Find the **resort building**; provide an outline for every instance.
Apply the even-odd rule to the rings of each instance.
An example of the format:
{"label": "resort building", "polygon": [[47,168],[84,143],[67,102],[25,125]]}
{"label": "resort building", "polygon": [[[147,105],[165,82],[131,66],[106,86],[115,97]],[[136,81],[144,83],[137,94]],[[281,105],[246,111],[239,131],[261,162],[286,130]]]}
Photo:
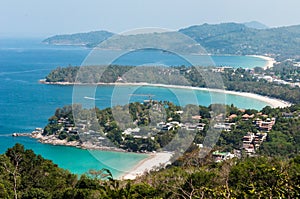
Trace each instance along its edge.
{"label": "resort building", "polygon": [[229,132],[230,132],[233,126],[235,126],[235,123],[218,123],[214,125],[214,127],[213,125],[214,129],[223,130]]}
{"label": "resort building", "polygon": [[275,123],[276,119],[274,118],[267,118],[266,121],[264,121],[258,118],[255,122],[256,122],[256,125],[260,131],[269,132],[272,128]]}
{"label": "resort building", "polygon": [[245,114],[242,116],[242,120],[246,121],[247,120],[254,118],[255,115],[253,114],[251,115]]}
{"label": "resort building", "polygon": [[212,153],[212,155],[214,159],[215,162],[221,162],[225,160],[234,158],[235,156],[235,155],[229,152],[222,152],[216,151]]}

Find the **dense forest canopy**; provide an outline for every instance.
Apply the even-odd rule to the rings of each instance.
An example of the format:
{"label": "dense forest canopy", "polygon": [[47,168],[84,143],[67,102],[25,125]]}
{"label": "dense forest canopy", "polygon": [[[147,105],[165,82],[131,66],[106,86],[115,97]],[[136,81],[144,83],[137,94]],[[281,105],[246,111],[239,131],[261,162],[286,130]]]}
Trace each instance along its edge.
{"label": "dense forest canopy", "polygon": [[151,172],[132,181],[121,181],[114,179],[110,172],[105,169],[98,171],[90,171],[86,174],[79,177],[65,170],[61,169],[51,162],[36,154],[31,150],[24,149],[23,145],[18,144],[7,150],[5,154],[0,155],[0,197],[5,199],[14,198],[28,199],[31,198],[53,198],[57,199],[68,198],[89,199],[106,198],[205,198],[297,198],[300,193],[299,186],[300,160],[299,156],[289,159],[258,157],[247,158],[238,160],[234,159],[219,163],[213,163],[210,157],[203,159],[197,159],[197,151],[192,151],[185,154],[180,160],[181,166],[172,165],[165,169]]}

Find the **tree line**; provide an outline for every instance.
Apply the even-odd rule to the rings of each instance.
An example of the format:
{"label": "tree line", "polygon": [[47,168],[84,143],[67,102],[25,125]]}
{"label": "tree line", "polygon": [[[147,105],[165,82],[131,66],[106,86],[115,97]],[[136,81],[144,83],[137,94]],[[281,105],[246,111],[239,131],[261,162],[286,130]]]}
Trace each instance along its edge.
{"label": "tree line", "polygon": [[198,159],[199,151],[192,151],[185,154],[181,159],[181,166],[171,165],[164,169],[148,172],[134,180],[115,180],[108,169],[103,169],[98,171],[92,170],[80,176],[75,175],[66,170],[60,168],[49,160],[44,159],[40,155],[36,155],[32,150],[26,149],[21,144],[16,144],[15,146],[7,150],[5,154],[0,155],[0,197],[3,198],[27,199],[32,198],[53,198],[57,199],[64,198],[92,199],[101,198],[212,198],[297,198],[300,194],[299,184],[300,160],[299,156],[288,159],[261,157],[228,160],[220,163],[214,163],[209,156],[205,159]]}

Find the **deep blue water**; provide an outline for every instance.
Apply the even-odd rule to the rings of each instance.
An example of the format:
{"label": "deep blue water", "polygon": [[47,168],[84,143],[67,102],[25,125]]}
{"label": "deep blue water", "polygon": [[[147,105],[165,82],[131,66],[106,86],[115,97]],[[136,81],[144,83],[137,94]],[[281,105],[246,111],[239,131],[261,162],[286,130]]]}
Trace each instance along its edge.
{"label": "deep blue water", "polygon": [[[0,153],[3,153],[8,147],[12,147],[17,142],[24,144],[26,148],[32,149],[43,156],[52,160],[60,166],[68,169],[76,173],[82,173],[92,168],[100,168],[110,166],[98,161],[88,151],[69,147],[47,145],[38,143],[37,141],[29,138],[14,138],[9,135],[14,132],[30,132],[37,127],[45,127],[47,120],[53,114],[56,108],[72,103],[72,97],[73,87],[69,86],[47,85],[39,84],[38,80],[44,78],[50,71],[58,66],[79,65],[84,61],[90,50],[82,47],[58,46],[51,46],[40,44],[40,40],[36,39],[26,39],[6,40],[0,39],[0,140]],[[96,89],[96,98],[102,98],[98,101],[95,101],[97,106],[102,108],[117,104],[123,104],[127,103],[128,92],[136,90],[136,93],[150,93],[154,94],[156,100],[169,100],[182,105],[192,103],[190,95],[196,96],[199,101],[199,104],[208,105],[212,102],[218,102],[218,96],[213,97],[207,92],[194,91],[179,89],[173,89],[150,87],[137,87],[131,86],[118,88],[119,96],[114,96],[112,102],[111,97],[115,89],[111,86],[103,86]],[[115,62],[118,64],[133,65],[137,64],[140,65],[154,62],[166,65],[180,65],[186,63],[185,60],[159,52],[151,52],[150,58],[145,52],[141,51],[120,58]],[[252,57],[218,56],[213,58],[217,65],[226,65],[250,67],[259,66],[263,66],[265,61]],[[116,153],[108,152],[99,152],[100,156],[113,159],[120,164],[125,171],[130,168],[146,156],[145,155]],[[267,105],[262,102],[237,96],[227,95],[226,103],[230,104],[233,103],[239,107],[244,108],[255,108],[259,109]],[[94,89],[90,87],[82,87],[81,102],[87,104],[92,103],[82,96],[94,96]],[[131,101],[141,101],[145,99],[137,97],[129,99]],[[119,174],[116,170],[112,170],[115,175]]]}

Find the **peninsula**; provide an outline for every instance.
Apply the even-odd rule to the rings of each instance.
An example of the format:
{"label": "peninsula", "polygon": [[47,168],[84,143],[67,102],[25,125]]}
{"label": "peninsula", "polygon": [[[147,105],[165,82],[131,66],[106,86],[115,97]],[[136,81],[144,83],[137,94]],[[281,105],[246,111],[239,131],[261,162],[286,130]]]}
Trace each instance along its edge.
{"label": "peninsula", "polygon": [[[74,67],[58,68],[49,73],[45,79],[40,81],[41,83],[48,84],[71,85],[114,85],[121,86],[123,85],[154,86],[200,90],[206,90],[212,92],[220,92],[248,97],[267,102],[273,107],[281,107],[288,106],[292,103],[298,103],[300,98],[300,90],[297,82],[286,81],[277,77],[274,78],[269,75],[276,72],[281,69],[286,62],[281,62],[264,70],[260,68],[248,69],[225,67],[187,67],[183,66],[177,67],[149,67],[137,68],[133,66],[126,66],[112,65],[107,67],[103,66],[85,67]],[[219,85],[208,85],[204,74],[210,74],[220,79]],[[88,80],[83,74],[89,74]],[[140,76],[136,76],[135,73],[140,73]],[[295,76],[295,81],[299,77]],[[274,62],[270,60],[269,64]]]}

